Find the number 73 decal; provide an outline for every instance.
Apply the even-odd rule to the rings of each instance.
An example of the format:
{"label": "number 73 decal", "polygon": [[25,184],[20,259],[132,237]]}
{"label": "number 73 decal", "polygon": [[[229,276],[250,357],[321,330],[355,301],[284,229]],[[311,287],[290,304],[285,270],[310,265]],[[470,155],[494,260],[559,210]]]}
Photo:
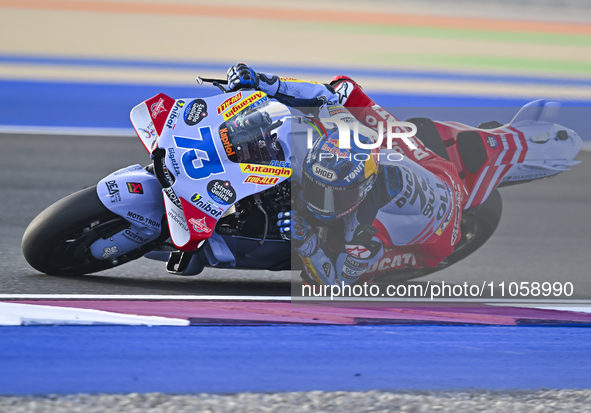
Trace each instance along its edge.
{"label": "number 73 decal", "polygon": [[191,137],[173,136],[177,148],[189,149],[181,155],[181,162],[186,173],[191,178],[197,180],[209,177],[211,175],[225,172],[224,168],[214,143],[210,127],[203,127],[199,129],[199,137]]}

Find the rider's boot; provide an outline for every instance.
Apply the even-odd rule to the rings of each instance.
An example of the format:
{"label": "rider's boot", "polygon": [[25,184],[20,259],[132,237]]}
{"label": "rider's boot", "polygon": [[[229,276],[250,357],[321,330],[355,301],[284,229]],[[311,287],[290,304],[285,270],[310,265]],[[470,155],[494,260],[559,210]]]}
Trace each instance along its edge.
{"label": "rider's boot", "polygon": [[[399,121],[396,117],[380,106],[369,97],[355,81],[348,77],[344,76],[336,76],[331,80],[331,85],[335,90],[339,97],[339,103],[344,106],[359,120],[372,129],[377,130],[378,122],[382,122],[385,128],[388,121]],[[407,138],[412,144],[412,146],[404,144],[397,139],[393,142],[393,148],[407,156],[414,161],[420,164],[424,161],[437,157],[433,152],[426,148],[424,144],[417,138]],[[384,141],[384,148],[387,142]]]}

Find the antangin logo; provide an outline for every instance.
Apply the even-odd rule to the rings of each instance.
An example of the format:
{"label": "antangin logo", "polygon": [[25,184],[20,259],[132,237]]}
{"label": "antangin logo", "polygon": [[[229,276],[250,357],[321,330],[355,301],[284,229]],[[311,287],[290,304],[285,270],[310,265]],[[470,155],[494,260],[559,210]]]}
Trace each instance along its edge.
{"label": "antangin logo", "polygon": [[259,91],[238,102],[223,114],[224,120],[228,120],[241,111],[258,100],[261,99],[266,98],[266,94]]}
{"label": "antangin logo", "polygon": [[270,175],[282,177],[287,177],[291,176],[292,171],[290,168],[276,167],[261,165],[244,164],[240,164],[241,171],[244,173],[258,174],[265,175]]}

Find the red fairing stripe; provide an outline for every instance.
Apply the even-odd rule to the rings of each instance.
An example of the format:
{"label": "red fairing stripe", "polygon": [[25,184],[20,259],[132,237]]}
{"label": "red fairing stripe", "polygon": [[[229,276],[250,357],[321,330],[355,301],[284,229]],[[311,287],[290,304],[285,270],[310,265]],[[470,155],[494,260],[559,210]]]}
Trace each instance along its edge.
{"label": "red fairing stripe", "polygon": [[[435,218],[433,217],[427,226],[414,238],[408,243],[409,245],[414,243],[425,235],[425,233],[432,232],[432,228],[431,228]],[[424,241],[424,240],[425,239],[421,240]]]}
{"label": "red fairing stripe", "polygon": [[171,109],[172,109],[175,103],[175,100],[164,94],[160,93],[152,98],[145,101],[145,103],[158,136],[160,136]]}
{"label": "red fairing stripe", "polygon": [[513,127],[508,127],[510,130],[517,134],[522,147],[520,155],[518,161],[517,159],[517,163],[523,163],[524,160],[527,152],[528,148],[527,142],[523,133],[515,128]]}
{"label": "red fairing stripe", "polygon": [[503,166],[493,167],[489,167],[479,187],[476,195],[473,201],[471,206],[475,206],[481,204],[485,195],[487,192],[493,178],[498,168],[504,168]]}
{"label": "red fairing stripe", "polygon": [[378,230],[378,232],[375,236],[381,241],[384,246],[385,247],[390,246],[394,245],[393,244],[390,237],[388,232],[384,225],[376,218],[374,220],[372,225]]}
{"label": "red fairing stripe", "polygon": [[196,249],[200,241],[211,237],[216,225],[217,221],[215,218],[211,217],[195,207],[194,205],[183,198],[179,196],[190,233],[190,241],[182,249],[186,251]]}

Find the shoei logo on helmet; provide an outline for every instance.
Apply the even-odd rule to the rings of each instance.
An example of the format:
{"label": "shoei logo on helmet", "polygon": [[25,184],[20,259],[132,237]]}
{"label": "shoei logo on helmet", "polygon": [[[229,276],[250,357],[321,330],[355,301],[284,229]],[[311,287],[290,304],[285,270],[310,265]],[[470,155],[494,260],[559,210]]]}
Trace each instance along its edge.
{"label": "shoei logo on helmet", "polygon": [[[394,138],[402,139],[412,151],[417,148],[410,138],[416,135],[417,129],[413,123],[387,120],[387,149],[392,149],[393,145],[392,142]],[[333,123],[339,131],[338,148],[343,149],[347,149],[351,148],[351,131],[348,123],[341,119],[331,118],[320,118],[321,122],[326,123]],[[355,146],[362,149],[373,149],[381,147],[384,137],[383,128],[384,122],[380,121],[377,125],[378,137],[373,143],[364,143],[360,141],[359,134],[359,128],[358,121],[354,121],[353,131],[353,135]],[[309,128],[308,133],[307,148],[312,150],[313,144],[313,129]]]}
{"label": "shoei logo on helmet", "polygon": [[336,176],[335,172],[326,168],[325,168],[318,164],[314,164],[312,168],[312,173],[318,177],[327,181],[328,181],[332,182],[336,180]]}

